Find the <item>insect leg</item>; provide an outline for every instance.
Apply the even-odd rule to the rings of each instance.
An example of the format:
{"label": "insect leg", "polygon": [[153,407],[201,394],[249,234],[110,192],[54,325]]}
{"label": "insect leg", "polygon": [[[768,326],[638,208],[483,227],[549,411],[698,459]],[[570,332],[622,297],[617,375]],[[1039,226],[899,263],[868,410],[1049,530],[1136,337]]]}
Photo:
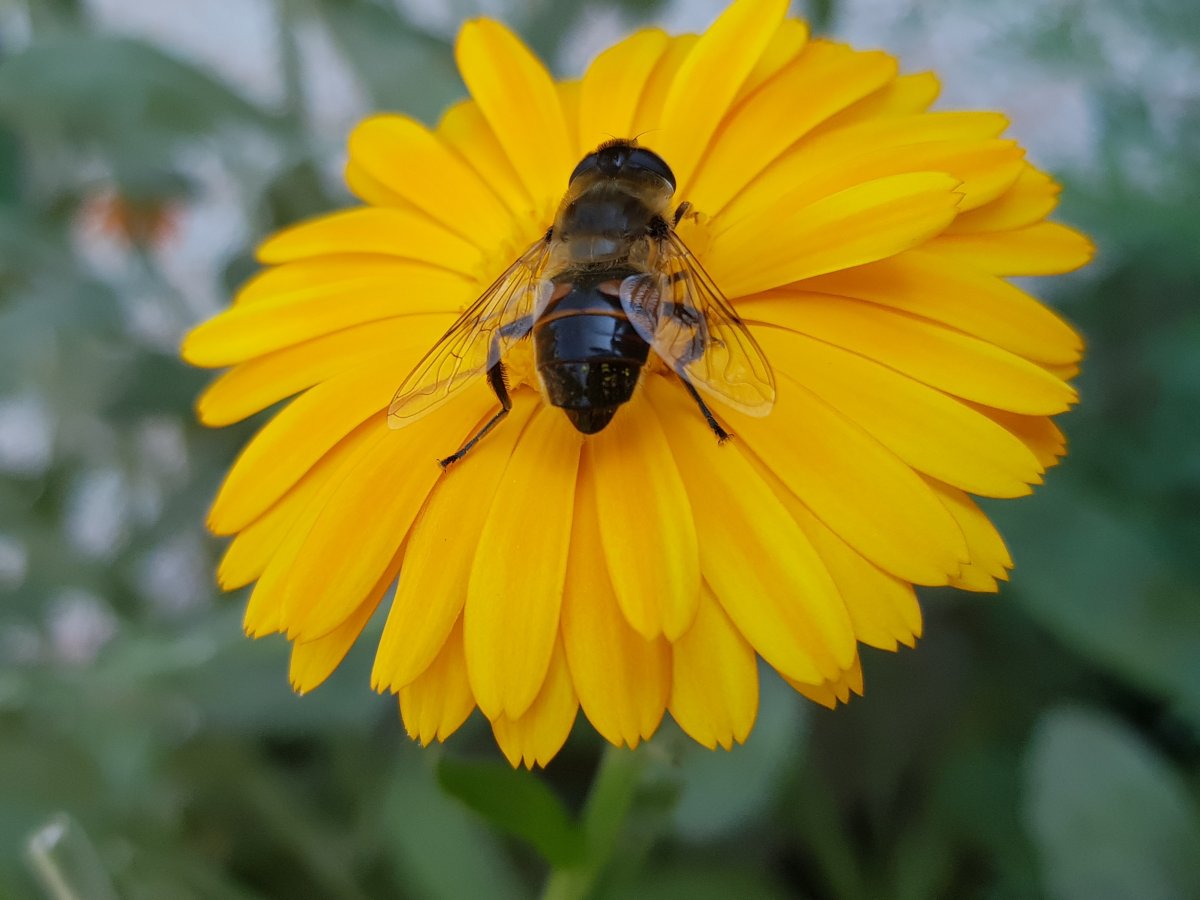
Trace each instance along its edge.
{"label": "insect leg", "polygon": [[709,426],[717,438],[719,443],[723,443],[733,436],[727,432],[718,422],[713,414],[688,378],[682,372],[676,372],[690,395],[699,407]]}
{"label": "insect leg", "polygon": [[[440,466],[444,470],[461,459],[508,414],[512,407],[511,399],[509,395],[505,378],[503,364],[498,358],[496,363],[487,370],[488,382],[500,403],[501,407],[491,419],[456,452],[438,461]],[[493,338],[493,350],[502,338],[506,338],[514,334],[521,334],[530,328],[532,317],[523,317],[499,329]]]}
{"label": "insect leg", "polygon": [[677,209],[674,215],[673,225],[677,227],[682,220],[691,210],[692,206],[690,202],[684,200]]}

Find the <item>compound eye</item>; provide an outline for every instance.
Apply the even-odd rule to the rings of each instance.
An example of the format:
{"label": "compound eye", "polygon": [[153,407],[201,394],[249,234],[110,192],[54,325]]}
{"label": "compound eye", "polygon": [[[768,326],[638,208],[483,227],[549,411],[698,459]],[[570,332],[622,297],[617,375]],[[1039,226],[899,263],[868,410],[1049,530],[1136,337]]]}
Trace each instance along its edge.
{"label": "compound eye", "polygon": [[569,185],[583,174],[596,171],[599,167],[599,157],[597,153],[593,152],[584,157],[575,168],[568,181]]}
{"label": "compound eye", "polygon": [[671,169],[661,157],[651,151],[644,148],[634,148],[626,164],[631,167],[648,171],[659,176],[668,182],[673,191],[676,186],[675,177]]}

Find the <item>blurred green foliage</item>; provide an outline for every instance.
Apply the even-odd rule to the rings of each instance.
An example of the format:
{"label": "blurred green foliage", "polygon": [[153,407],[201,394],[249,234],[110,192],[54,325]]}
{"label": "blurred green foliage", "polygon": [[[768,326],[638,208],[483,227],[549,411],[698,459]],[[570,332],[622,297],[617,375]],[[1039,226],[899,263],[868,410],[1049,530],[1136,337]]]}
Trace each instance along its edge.
{"label": "blurred green foliage", "polygon": [[[460,93],[447,33],[413,21],[384,0],[282,0],[276,5],[281,101],[266,104],[164,47],[99,29],[81,2],[38,0],[0,20],[24,24],[0,35],[0,897],[38,897],[34,872],[57,866],[101,897],[109,882],[122,898],[389,897],[530,897],[551,861],[570,863],[580,851],[578,818],[603,743],[582,723],[548,773],[532,775],[500,769],[485,728],[474,719],[448,748],[419,751],[404,738],[392,700],[369,693],[370,640],[316,693],[300,700],[288,690],[282,641],[246,642],[239,628],[241,597],[218,598],[210,578],[219,548],[200,529],[207,501],[253,424],[212,433],[193,424],[188,408],[207,377],[176,362],[174,339],[213,306],[170,252],[172,224],[212,191],[210,159],[230,185],[246,233],[208,251],[211,294],[221,296],[250,271],[247,249],[255,236],[346,200],[331,170],[337,143],[313,124],[299,36],[322,30],[372,108],[404,109],[428,120]],[[1092,159],[1064,166],[1064,218],[1096,235],[1101,255],[1090,271],[1050,285],[1051,297],[1089,338],[1080,409],[1066,419],[1073,454],[1032,499],[995,507],[1019,567],[999,598],[929,595],[927,634],[918,651],[867,656],[867,696],[834,714],[812,708],[767,678],[759,723],[748,745],[725,755],[694,748],[668,724],[653,744],[601,895],[645,898],[1017,898],[1185,900],[1200,895],[1200,261],[1200,104],[1197,93],[1110,70],[1096,22],[1114,22],[1194,76],[1200,65],[1200,18],[1189,0],[1155,0],[1134,6],[1069,4],[1022,33],[1025,59],[1083,83],[1099,122]],[[547,57],[577,71],[585,60],[562,59],[563,37],[585,21],[584,3],[525,3],[509,19]],[[631,22],[651,17],[664,3],[597,2],[589,10],[617,10]],[[820,0],[808,11],[834,30],[849,3]],[[973,0],[944,0],[925,16],[971,8]]]}

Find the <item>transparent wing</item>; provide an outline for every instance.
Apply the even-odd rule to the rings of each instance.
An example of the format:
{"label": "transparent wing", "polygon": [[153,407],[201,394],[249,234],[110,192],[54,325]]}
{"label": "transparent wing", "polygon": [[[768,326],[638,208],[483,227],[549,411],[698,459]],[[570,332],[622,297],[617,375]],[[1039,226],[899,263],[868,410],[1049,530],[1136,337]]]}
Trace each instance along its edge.
{"label": "transparent wing", "polygon": [[542,238],[515,261],[457,320],[422,359],[399,387],[389,407],[389,425],[394,428],[402,427],[429,413],[494,365],[511,346],[529,333],[535,317],[550,296],[552,285],[544,276],[550,256],[550,242]]}
{"label": "transparent wing", "polygon": [[667,364],[701,390],[752,416],[766,416],[774,405],[776,390],[771,367],[751,334],[708,275],[678,237],[673,233],[663,242],[652,272],[627,278],[621,288],[621,301],[634,327]]}

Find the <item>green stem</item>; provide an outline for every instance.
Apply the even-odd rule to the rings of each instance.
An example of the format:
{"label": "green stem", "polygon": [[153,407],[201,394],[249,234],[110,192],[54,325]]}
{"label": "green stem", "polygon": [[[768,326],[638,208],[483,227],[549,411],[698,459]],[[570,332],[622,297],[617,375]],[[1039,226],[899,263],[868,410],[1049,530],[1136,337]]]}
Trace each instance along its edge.
{"label": "green stem", "polygon": [[552,870],[542,894],[542,900],[586,900],[611,857],[633,802],[648,757],[646,753],[609,746],[596,775],[584,810],[582,823],[586,844],[586,856],[580,864]]}

